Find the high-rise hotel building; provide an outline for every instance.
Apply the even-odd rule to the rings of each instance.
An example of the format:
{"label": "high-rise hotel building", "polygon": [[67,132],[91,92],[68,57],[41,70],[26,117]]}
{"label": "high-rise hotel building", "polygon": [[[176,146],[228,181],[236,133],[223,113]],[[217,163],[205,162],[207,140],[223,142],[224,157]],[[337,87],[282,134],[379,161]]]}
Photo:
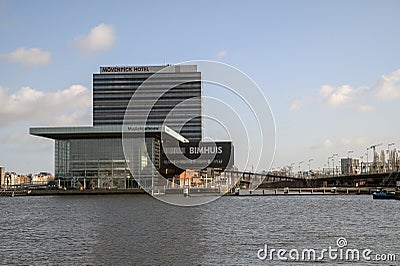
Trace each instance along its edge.
{"label": "high-rise hotel building", "polygon": [[[175,66],[108,67],[100,67],[100,73],[93,74],[93,126],[116,125],[122,125],[124,117],[129,125],[142,124],[144,120],[148,126],[159,126],[164,123],[169,127],[179,133],[190,141],[200,141],[202,137],[201,98],[201,73],[197,71],[196,65],[179,65]],[[127,110],[128,104],[134,93],[135,95]],[[147,110],[149,110],[149,105],[152,106],[150,114]],[[137,92],[139,86],[142,86],[141,90]],[[172,115],[167,115],[173,110]]]}
{"label": "high-rise hotel building", "polygon": [[[197,69],[197,65],[181,65],[179,66],[130,66],[100,67],[100,72],[93,74],[93,126],[79,127],[36,127],[30,128],[30,134],[55,140],[55,178],[63,180],[80,180],[84,178],[85,186],[106,187],[127,187],[132,185],[132,172],[136,171],[143,173],[152,167],[142,158],[149,156],[154,164],[159,168],[161,157],[161,133],[180,142],[199,142],[202,138],[202,131],[201,74]],[[146,131],[146,149],[139,147],[135,147],[135,158],[131,158],[130,162],[125,158],[122,145],[122,127],[124,120],[130,125],[148,125],[150,129]],[[132,94],[134,96],[130,105]]]}

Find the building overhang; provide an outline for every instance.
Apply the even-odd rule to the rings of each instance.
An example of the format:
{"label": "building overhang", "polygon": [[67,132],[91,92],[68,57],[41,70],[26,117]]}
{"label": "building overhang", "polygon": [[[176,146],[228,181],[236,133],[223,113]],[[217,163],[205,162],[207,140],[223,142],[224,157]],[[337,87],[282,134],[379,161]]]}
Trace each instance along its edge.
{"label": "building overhang", "polygon": [[135,126],[103,125],[101,126],[88,126],[66,127],[31,127],[28,132],[32,135],[56,140],[61,139],[95,138],[112,137],[118,137],[122,138],[122,134],[136,135],[141,136],[143,133],[147,136],[157,136],[162,134],[166,134],[166,136],[177,140],[184,143],[190,142],[187,139],[167,126]]}

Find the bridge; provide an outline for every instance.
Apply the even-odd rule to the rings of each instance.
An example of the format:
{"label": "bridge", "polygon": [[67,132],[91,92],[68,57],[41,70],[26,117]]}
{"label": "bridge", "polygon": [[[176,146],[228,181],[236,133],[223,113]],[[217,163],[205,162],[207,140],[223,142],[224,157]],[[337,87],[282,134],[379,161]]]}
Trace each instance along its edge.
{"label": "bridge", "polygon": [[379,187],[379,186],[386,187],[396,187],[396,181],[400,181],[400,171],[394,171],[383,173],[344,174],[338,175],[329,175],[307,176],[302,177],[283,174],[272,172],[258,173],[247,171],[241,171],[227,170],[221,173],[221,177],[230,180],[235,180],[238,187],[251,189],[277,187],[332,187],[336,186],[347,187],[360,187],[364,186]]}

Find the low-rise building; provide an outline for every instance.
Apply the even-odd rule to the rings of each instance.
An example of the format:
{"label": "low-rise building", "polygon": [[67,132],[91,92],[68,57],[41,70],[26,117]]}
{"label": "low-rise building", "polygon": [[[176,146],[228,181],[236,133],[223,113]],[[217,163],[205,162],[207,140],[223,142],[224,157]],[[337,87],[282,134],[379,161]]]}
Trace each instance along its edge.
{"label": "low-rise building", "polygon": [[47,184],[49,182],[54,180],[54,176],[50,173],[46,172],[40,172],[40,173],[32,175],[31,182],[33,184],[39,184],[39,185],[43,184]]}
{"label": "low-rise building", "polygon": [[343,175],[350,174],[352,175],[361,173],[360,162],[359,164],[359,159],[353,158],[342,158],[341,161],[341,171]]}
{"label": "low-rise building", "polygon": [[24,184],[28,184],[31,183],[31,177],[23,174],[18,174],[14,172],[6,172],[5,175],[4,187],[17,186]]}
{"label": "low-rise building", "polygon": [[5,186],[7,187],[17,185],[17,174],[14,172],[6,172],[5,175]]}
{"label": "low-rise building", "polygon": [[3,188],[5,185],[5,167],[0,167],[0,188]]}

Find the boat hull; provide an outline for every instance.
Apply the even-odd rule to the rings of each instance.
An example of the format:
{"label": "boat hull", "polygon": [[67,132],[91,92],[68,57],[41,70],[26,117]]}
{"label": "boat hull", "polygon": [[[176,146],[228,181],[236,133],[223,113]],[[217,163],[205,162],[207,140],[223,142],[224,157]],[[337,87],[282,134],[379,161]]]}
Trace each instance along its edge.
{"label": "boat hull", "polygon": [[391,193],[379,193],[375,192],[374,194],[373,192],[373,199],[395,199],[395,194]]}

